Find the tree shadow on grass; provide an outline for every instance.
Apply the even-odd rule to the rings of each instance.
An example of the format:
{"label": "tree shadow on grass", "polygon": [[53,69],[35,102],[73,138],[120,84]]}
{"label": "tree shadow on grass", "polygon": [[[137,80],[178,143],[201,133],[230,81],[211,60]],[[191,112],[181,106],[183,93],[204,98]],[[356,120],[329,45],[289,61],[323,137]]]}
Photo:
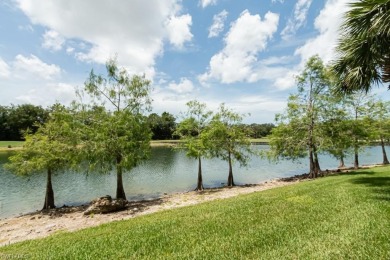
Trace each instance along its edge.
{"label": "tree shadow on grass", "polygon": [[[372,188],[372,192],[375,194],[374,198],[377,199],[383,200],[390,201],[390,177],[377,177],[364,176],[351,180],[351,183],[355,184],[362,185]],[[368,172],[366,173],[374,174],[374,172]]]}
{"label": "tree shadow on grass", "polygon": [[368,171],[352,170],[348,170],[346,171],[339,171],[341,172],[335,171],[330,171],[326,172],[325,170],[324,174],[326,177],[343,176],[349,176],[370,175],[374,175],[377,173],[373,171]]}

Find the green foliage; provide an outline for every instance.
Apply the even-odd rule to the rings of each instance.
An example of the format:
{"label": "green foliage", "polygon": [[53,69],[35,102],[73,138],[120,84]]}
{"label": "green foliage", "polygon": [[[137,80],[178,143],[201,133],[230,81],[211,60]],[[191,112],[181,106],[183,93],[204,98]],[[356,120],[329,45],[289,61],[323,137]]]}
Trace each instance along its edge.
{"label": "green foliage", "polygon": [[40,125],[36,133],[25,132],[24,138],[26,140],[23,145],[23,149],[17,151],[14,155],[9,158],[9,162],[5,167],[18,174],[25,175],[49,169],[56,171],[65,169],[78,164],[76,147],[78,138],[77,130],[71,112],[61,105],[58,104],[53,106],[49,119],[44,125]]}
{"label": "green foliage", "polygon": [[183,142],[181,144],[181,148],[185,148],[187,152],[187,156],[194,158],[207,157],[209,153],[209,149],[207,146],[207,140],[205,136],[205,132],[206,128],[209,124],[211,118],[212,112],[208,110],[205,103],[201,103],[198,101],[194,100],[190,101],[186,104],[188,109],[184,115],[184,119],[180,122],[176,130],[175,134],[178,135]]}
{"label": "green foliage", "polygon": [[40,125],[47,121],[48,117],[50,111],[44,109],[40,106],[36,106],[29,104],[25,104],[21,105],[8,107],[4,106],[0,106],[0,140],[11,140],[15,141],[19,140],[23,140],[23,132],[28,130],[33,133],[35,133]]}
{"label": "green foliage", "polygon": [[390,167],[381,167],[324,178],[288,186],[217,201],[209,202],[198,205],[174,209],[122,221],[118,221],[78,231],[58,234],[46,238],[23,242],[0,248],[0,257],[6,258],[11,255],[24,255],[30,259],[77,259],[81,258],[106,259],[289,259],[388,259],[390,255],[390,220],[389,209]]}
{"label": "green foliage", "polygon": [[101,75],[97,75],[91,70],[89,77],[85,83],[85,92],[93,99],[95,106],[105,106],[107,102],[117,111],[126,110],[136,114],[140,114],[146,111],[150,111],[151,100],[149,95],[150,93],[150,81],[143,76],[136,75],[132,76],[129,75],[125,68],[119,68],[115,59],[109,59],[106,64],[107,74],[105,78]]}
{"label": "green foliage", "polygon": [[202,157],[210,157],[210,142],[208,142],[206,134],[206,128],[208,127],[212,113],[212,112],[207,110],[206,104],[205,104],[195,100],[187,102],[187,110],[184,115],[184,119],[179,124],[176,130],[175,135],[179,136],[182,141],[178,147],[185,149],[188,157],[195,158],[198,160],[198,171],[197,186],[196,190],[200,191],[203,190],[202,163]]}
{"label": "green foliage", "polygon": [[152,134],[152,139],[155,140],[170,140],[174,139],[174,133],[176,130],[176,126],[175,117],[171,114],[167,112],[163,112],[160,117],[157,113],[153,113],[148,116],[148,122],[150,126],[153,136]]}
{"label": "green foliage", "polygon": [[151,99],[150,98],[150,81],[141,76],[136,75],[130,76],[126,70],[118,67],[115,60],[111,59],[106,64],[107,75],[104,77],[100,75],[96,75],[92,70],[89,77],[85,83],[84,91],[79,92],[80,98],[87,94],[92,100],[92,106],[78,104],[80,120],[84,123],[82,140],[84,140],[82,145],[84,157],[89,164],[90,169],[104,172],[108,172],[115,167],[117,172],[117,188],[116,197],[126,199],[126,197],[123,186],[122,176],[123,170],[130,170],[147,158],[150,153],[150,146],[151,132],[146,118],[143,113],[150,110]]}
{"label": "green foliage", "polygon": [[266,154],[269,159],[276,162],[282,159],[286,159],[294,161],[298,159],[307,157],[307,147],[306,134],[305,130],[300,121],[292,120],[288,123],[279,123],[276,128],[273,129],[269,138],[269,144],[271,148],[267,154]]}
{"label": "green foliage", "polygon": [[294,160],[305,156],[305,150],[309,157],[310,169],[309,174],[315,178],[319,171],[318,153],[321,151],[324,140],[324,136],[320,124],[325,115],[329,93],[328,88],[331,83],[330,78],[330,74],[323,64],[321,59],[317,56],[313,56],[308,60],[302,73],[297,77],[298,93],[289,97],[286,111],[282,114],[276,115],[277,126],[272,132],[269,138],[270,150],[267,155],[271,160],[288,159]]}
{"label": "green foliage", "polygon": [[84,158],[89,162],[90,170],[106,173],[118,167],[124,170],[130,170],[149,157],[150,149],[150,138],[151,134],[147,122],[143,116],[139,114],[134,114],[127,110],[111,112],[102,109],[87,111],[90,119],[88,125],[84,127],[84,132],[85,140],[83,144]]}
{"label": "green foliage", "polygon": [[244,127],[246,127],[248,129],[250,137],[255,139],[264,137],[268,136],[271,132],[274,127],[275,129],[275,125],[271,123],[259,124],[254,123],[249,125],[244,125]]}
{"label": "green foliage", "polygon": [[371,112],[370,103],[374,102],[373,97],[362,92],[356,92],[345,96],[343,100],[345,109],[349,115],[349,120],[353,121],[352,122],[351,127],[351,137],[354,141],[355,149],[363,149],[365,145],[369,142],[369,138],[372,130],[372,126],[370,123],[368,116]]}
{"label": "green foliage", "polygon": [[370,100],[368,105],[369,107],[369,113],[366,115],[369,117],[371,126],[372,126],[371,131],[371,140],[390,139],[390,101],[384,101],[380,100]]}
{"label": "green foliage", "polygon": [[255,153],[251,148],[248,129],[241,127],[243,116],[229,109],[222,103],[218,111],[213,117],[206,133],[207,138],[206,139],[210,144],[212,156],[221,158],[222,160],[229,161],[229,158],[235,160],[242,166],[246,166],[249,161],[250,155]]}
{"label": "green foliage", "polygon": [[54,199],[54,193],[51,180],[52,173],[70,168],[75,167],[81,163],[79,153],[77,146],[79,136],[77,123],[73,118],[73,114],[61,105],[57,104],[52,107],[49,120],[38,128],[37,132],[33,134],[26,132],[24,137],[26,141],[24,142],[23,149],[19,150],[9,158],[9,162],[5,166],[6,169],[21,175],[28,175],[37,172],[47,171],[46,195],[43,209],[55,208]]}
{"label": "green foliage", "polygon": [[205,134],[205,139],[210,150],[211,157],[217,157],[228,162],[229,170],[227,185],[230,186],[234,186],[233,172],[232,165],[235,160],[242,166],[246,166],[250,158],[250,154],[255,154],[255,152],[251,146],[248,129],[242,127],[243,116],[225,107],[222,103],[218,112],[214,115],[208,128]]}
{"label": "green foliage", "polygon": [[334,62],[333,69],[341,80],[338,85],[338,90],[349,93],[356,91],[363,91],[368,92],[373,85],[378,85],[383,82],[390,82],[390,0],[362,0],[349,3],[350,9],[344,14],[344,22],[341,28],[341,35],[337,49],[339,58]]}

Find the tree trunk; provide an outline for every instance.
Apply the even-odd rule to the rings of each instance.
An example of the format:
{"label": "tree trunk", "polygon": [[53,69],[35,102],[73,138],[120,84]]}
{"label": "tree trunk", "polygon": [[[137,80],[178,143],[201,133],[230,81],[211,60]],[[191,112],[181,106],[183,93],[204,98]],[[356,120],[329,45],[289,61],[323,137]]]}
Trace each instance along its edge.
{"label": "tree trunk", "polygon": [[45,200],[43,208],[43,210],[47,209],[51,209],[55,208],[54,199],[54,193],[53,191],[51,177],[52,173],[51,169],[48,169],[47,174],[47,178],[46,191]]}
{"label": "tree trunk", "polygon": [[384,141],[382,135],[381,138],[381,143],[383,158],[383,164],[385,165],[389,164],[389,163],[386,152],[385,147]]}
{"label": "tree trunk", "polygon": [[117,184],[116,195],[116,199],[122,199],[126,200],[126,197],[123,185],[122,172],[122,167],[120,164],[122,159],[119,155],[117,158]]}
{"label": "tree trunk", "polygon": [[[358,139],[355,134],[354,141],[354,169],[358,169],[359,167],[358,149],[359,148],[358,145]],[[358,117],[358,110],[359,109],[355,108],[355,126],[356,128],[356,124]]]}
{"label": "tree trunk", "polygon": [[359,147],[355,146],[354,151],[354,169],[358,169],[359,167],[359,161],[358,148]]}
{"label": "tree trunk", "polygon": [[314,163],[315,169],[315,175],[317,178],[318,174],[322,171],[321,170],[319,163],[317,151],[315,144],[314,146],[313,144]]}
{"label": "tree trunk", "polygon": [[201,158],[199,155],[198,160],[198,171],[197,188],[194,190],[198,191],[202,191],[204,189],[203,185],[202,176],[202,169],[201,162]]}
{"label": "tree trunk", "polygon": [[231,154],[230,151],[228,156],[229,168],[228,183],[227,185],[230,187],[235,186],[233,176],[232,163],[231,158]]}
{"label": "tree trunk", "polygon": [[340,158],[340,163],[338,168],[345,168],[344,156],[342,154]]}
{"label": "tree trunk", "polygon": [[313,137],[314,127],[314,121],[313,100],[313,83],[310,79],[309,101],[308,99],[307,109],[307,113],[310,117],[310,122],[308,126],[308,138],[309,158],[310,170],[309,174],[309,178],[316,178],[317,176],[316,164],[315,160],[314,155],[315,150]]}
{"label": "tree trunk", "polygon": [[315,178],[314,173],[315,175],[315,165],[313,155],[312,149],[310,147],[309,150],[309,178]]}

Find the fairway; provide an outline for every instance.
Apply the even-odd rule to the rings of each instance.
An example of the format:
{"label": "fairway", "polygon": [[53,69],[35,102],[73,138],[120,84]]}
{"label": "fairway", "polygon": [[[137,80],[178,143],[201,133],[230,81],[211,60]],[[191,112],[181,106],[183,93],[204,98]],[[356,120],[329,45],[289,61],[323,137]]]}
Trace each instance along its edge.
{"label": "fairway", "polygon": [[0,256],[22,255],[34,259],[120,259],[136,259],[140,258],[153,259],[161,258],[166,259],[329,259],[388,259],[390,255],[390,177],[390,167],[380,167],[302,182],[294,185],[232,198],[153,214],[125,221],[119,221],[71,233],[62,233],[43,239],[28,241],[0,248]]}
{"label": "fairway", "polygon": [[24,141],[0,141],[0,148],[6,147],[4,148],[6,148],[10,146],[13,147],[19,147],[23,146]]}
{"label": "fairway", "polygon": [[23,147],[24,141],[0,141],[0,152],[3,151],[8,151],[21,149]]}

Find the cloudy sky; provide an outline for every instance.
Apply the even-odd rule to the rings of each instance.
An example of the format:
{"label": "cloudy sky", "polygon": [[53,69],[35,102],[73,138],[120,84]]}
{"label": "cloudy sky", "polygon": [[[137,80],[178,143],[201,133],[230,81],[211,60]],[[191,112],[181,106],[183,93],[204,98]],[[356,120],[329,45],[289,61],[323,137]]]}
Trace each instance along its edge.
{"label": "cloudy sky", "polygon": [[167,111],[176,115],[185,109],[185,103],[190,100],[197,99],[208,104],[214,110],[222,101],[239,112],[252,114],[245,121],[262,123],[273,122],[275,113],[281,112],[285,107],[288,95],[296,91],[294,76],[298,74],[308,57],[318,53],[325,62],[332,60],[339,25],[348,0],[193,0],[189,1],[171,0],[82,0],[1,0],[0,8],[0,105],[31,103],[45,107],[57,101],[67,104],[74,98],[74,87],[82,87],[91,69],[104,74],[104,63],[108,58],[117,56],[118,62],[132,73],[144,74],[153,81],[153,110],[157,113]]}

